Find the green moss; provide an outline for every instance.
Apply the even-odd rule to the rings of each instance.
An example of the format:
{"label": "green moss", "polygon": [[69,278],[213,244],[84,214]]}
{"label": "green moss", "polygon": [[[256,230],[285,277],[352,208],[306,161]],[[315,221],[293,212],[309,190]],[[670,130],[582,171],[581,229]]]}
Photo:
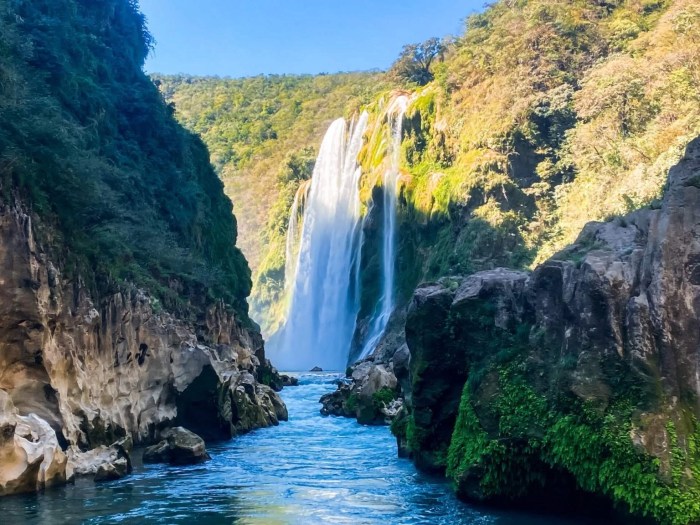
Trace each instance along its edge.
{"label": "green moss", "polygon": [[580,487],[586,491],[603,493],[635,514],[653,518],[661,523],[681,525],[697,521],[700,517],[700,493],[694,480],[692,484],[682,482],[679,475],[673,474],[674,479],[669,483],[664,480],[658,460],[640,452],[634,447],[630,437],[632,426],[632,411],[625,403],[619,403],[603,414],[584,408],[577,414],[559,415],[547,434],[543,456],[549,463],[566,469],[574,475]]}
{"label": "green moss", "polygon": [[410,417],[406,425],[406,437],[408,449],[415,452],[423,450],[426,448],[425,446],[429,440],[430,436],[429,432],[425,429],[417,426],[413,417]]}
{"label": "green moss", "polygon": [[404,441],[407,437],[407,427],[409,419],[406,414],[406,413],[402,411],[392,420],[390,425],[390,429],[393,435],[396,436],[399,441]]}
{"label": "green moss", "polygon": [[388,387],[384,387],[377,391],[372,394],[372,404],[375,410],[379,411],[387,406],[396,399],[396,393],[394,389]]}
{"label": "green moss", "polygon": [[359,398],[357,394],[353,393],[352,392],[346,401],[346,408],[351,412],[355,412],[357,409],[359,405]]}
{"label": "green moss", "polygon": [[[473,406],[473,389],[465,385],[448,456],[448,476],[461,488],[470,475],[477,477],[481,494],[485,497],[517,498],[547,483],[551,473],[561,470],[573,475],[579,488],[584,491],[606,495],[614,502],[636,515],[651,517],[660,523],[678,525],[700,520],[700,495],[696,478],[698,460],[695,444],[698,429],[695,423],[686,447],[680,447],[673,423],[668,423],[666,427],[670,442],[672,470],[671,481],[664,478],[659,461],[638,450],[633,444],[630,436],[633,428],[634,412],[630,403],[619,400],[604,411],[579,402],[570,403],[568,412],[561,412],[546,397],[535,392],[518,372],[509,368],[500,370],[499,379],[500,392],[495,404],[498,420],[498,433],[489,436],[483,428]],[[687,465],[694,465],[695,471],[688,480]]]}

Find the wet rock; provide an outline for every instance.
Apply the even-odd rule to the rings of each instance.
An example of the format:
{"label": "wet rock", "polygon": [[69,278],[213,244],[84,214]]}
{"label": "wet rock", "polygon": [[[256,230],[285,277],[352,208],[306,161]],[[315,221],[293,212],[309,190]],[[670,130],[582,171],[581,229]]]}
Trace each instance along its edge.
{"label": "wet rock", "polygon": [[116,480],[127,476],[130,471],[130,466],[128,460],[125,458],[119,458],[111,462],[104,463],[98,466],[97,470],[94,477],[95,482],[103,482]]}
{"label": "wet rock", "polygon": [[316,366],[311,369],[310,372],[321,372],[324,370],[320,367]]}
{"label": "wet rock", "polygon": [[390,420],[389,414],[395,415],[396,412],[387,408],[393,406],[397,396],[397,388],[398,384],[395,376],[387,366],[382,364],[371,364],[367,367],[360,367],[353,372],[353,378],[355,382],[355,390],[357,397],[357,418],[359,423],[371,425],[382,424],[388,424]]}
{"label": "wet rock", "polygon": [[319,401],[322,405],[321,411],[322,415],[331,415],[356,418],[360,424],[375,425],[389,424],[400,408],[396,402],[398,395],[397,389],[398,383],[389,366],[382,364],[375,364],[371,358],[358,364],[352,369],[350,377],[346,380],[340,381],[336,391],[325,395]]}
{"label": "wet rock", "polygon": [[211,459],[206,450],[205,444],[203,439],[197,435],[181,427],[177,427],[168,432],[167,437],[167,442],[170,449],[170,463],[179,465],[199,463]]}
{"label": "wet rock", "polygon": [[288,413],[285,405],[277,393],[268,386],[257,383],[252,375],[246,372],[231,377],[219,388],[218,402],[221,425],[228,437],[239,435],[258,428],[276,425],[288,419]]}
{"label": "wet rock", "polygon": [[182,427],[176,427],[163,433],[165,439],[156,445],[149,447],[144,451],[143,458],[144,463],[168,463],[174,465],[187,465],[200,463],[211,459],[206,450],[205,443],[201,437]]}
{"label": "wet rock", "polygon": [[290,377],[287,375],[281,375],[277,369],[273,366],[269,360],[265,360],[264,363],[257,367],[257,369],[252,371],[259,382],[268,386],[276,392],[280,392],[285,386],[289,386]]}
{"label": "wet rock", "polygon": [[143,453],[142,459],[144,463],[170,463],[170,447],[167,440],[164,439],[160,442],[145,449]]}
{"label": "wet rock", "polygon": [[283,373],[280,377],[282,381],[283,386],[287,387],[298,386],[299,382],[299,380],[297,377],[291,376],[284,374]]}
{"label": "wet rock", "polygon": [[319,401],[322,405],[320,411],[322,415],[327,416],[352,417],[356,417],[356,407],[348,403],[352,390],[350,384],[343,382],[338,385],[337,390],[321,397]]}
{"label": "wet rock", "polygon": [[83,452],[73,447],[68,450],[68,471],[70,476],[93,476],[96,481],[110,481],[124,477],[132,472],[131,454],[133,443],[130,437],[125,437],[109,446],[103,445],[90,450]]}

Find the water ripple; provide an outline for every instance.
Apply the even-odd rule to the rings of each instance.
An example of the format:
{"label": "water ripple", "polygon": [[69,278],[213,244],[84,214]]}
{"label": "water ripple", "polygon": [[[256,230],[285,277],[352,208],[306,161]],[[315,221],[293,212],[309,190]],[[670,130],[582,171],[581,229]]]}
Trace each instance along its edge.
{"label": "water ripple", "polygon": [[291,419],[278,427],[263,429],[228,442],[209,446],[213,460],[205,464],[188,467],[137,464],[133,476],[103,485],[81,480],[74,485],[35,495],[0,499],[0,522],[7,525],[36,523],[44,525],[85,524],[179,524],[294,525],[298,524],[437,525],[573,525],[580,522],[558,518],[488,511],[473,508],[458,501],[444,482],[417,473],[411,463],[396,457],[394,439],[386,427],[366,427],[344,418],[323,418],[319,412],[318,398],[334,388],[334,374],[304,374],[299,387],[285,389],[283,394]]}

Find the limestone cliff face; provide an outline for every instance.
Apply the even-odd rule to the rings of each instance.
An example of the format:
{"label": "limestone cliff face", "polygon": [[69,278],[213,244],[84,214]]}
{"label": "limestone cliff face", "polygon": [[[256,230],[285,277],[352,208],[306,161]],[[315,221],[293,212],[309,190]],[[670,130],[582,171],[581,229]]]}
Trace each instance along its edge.
{"label": "limestone cliff face", "polygon": [[27,416],[20,416],[6,392],[0,390],[0,466],[0,495],[38,490],[65,483],[66,475],[67,457],[61,449],[54,431],[48,423],[34,414]]}
{"label": "limestone cliff face", "polygon": [[396,430],[400,443],[423,468],[447,471],[462,498],[482,500],[515,500],[582,490],[603,495],[625,512],[648,515],[663,523],[700,523],[698,492],[700,465],[698,421],[700,409],[700,139],[690,144],[682,161],[670,172],[667,190],[660,206],[644,209],[610,222],[588,224],[575,243],[530,273],[505,270],[488,271],[423,286],[416,291],[408,313],[406,336],[411,355],[409,403]]}
{"label": "limestone cliff face", "polygon": [[53,427],[62,445],[87,450],[128,435],[137,443],[153,443],[163,428],[178,423],[209,438],[223,438],[286,419],[286,408],[275,392],[257,381],[264,367],[269,370],[261,336],[245,327],[240,320],[221,305],[212,305],[195,326],[156,309],[157,305],[144,292],[124,286],[122,290],[97,300],[79,280],[68,280],[34,239],[31,217],[19,207],[1,206],[0,211],[0,394],[6,394],[19,416],[34,415]]}

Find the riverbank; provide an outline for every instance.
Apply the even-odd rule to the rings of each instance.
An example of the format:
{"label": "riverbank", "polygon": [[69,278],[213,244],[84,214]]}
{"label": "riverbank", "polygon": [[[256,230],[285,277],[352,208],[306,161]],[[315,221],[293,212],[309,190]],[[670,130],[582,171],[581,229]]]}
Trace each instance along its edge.
{"label": "riverbank", "polygon": [[394,438],[386,427],[360,426],[355,420],[320,416],[318,399],[335,388],[336,373],[302,374],[299,386],[284,389],[282,396],[289,409],[289,422],[254,432],[229,441],[208,445],[212,460],[204,464],[185,467],[140,464],[137,456],[133,476],[115,482],[96,484],[86,480],[41,494],[11,497],[0,500],[0,512],[6,525],[110,524],[191,523],[196,516],[197,523],[206,525],[238,523],[274,525],[329,523],[335,524],[540,525],[581,525],[585,522],[562,518],[476,509],[457,500],[445,483],[417,472],[410,462],[396,457]]}

